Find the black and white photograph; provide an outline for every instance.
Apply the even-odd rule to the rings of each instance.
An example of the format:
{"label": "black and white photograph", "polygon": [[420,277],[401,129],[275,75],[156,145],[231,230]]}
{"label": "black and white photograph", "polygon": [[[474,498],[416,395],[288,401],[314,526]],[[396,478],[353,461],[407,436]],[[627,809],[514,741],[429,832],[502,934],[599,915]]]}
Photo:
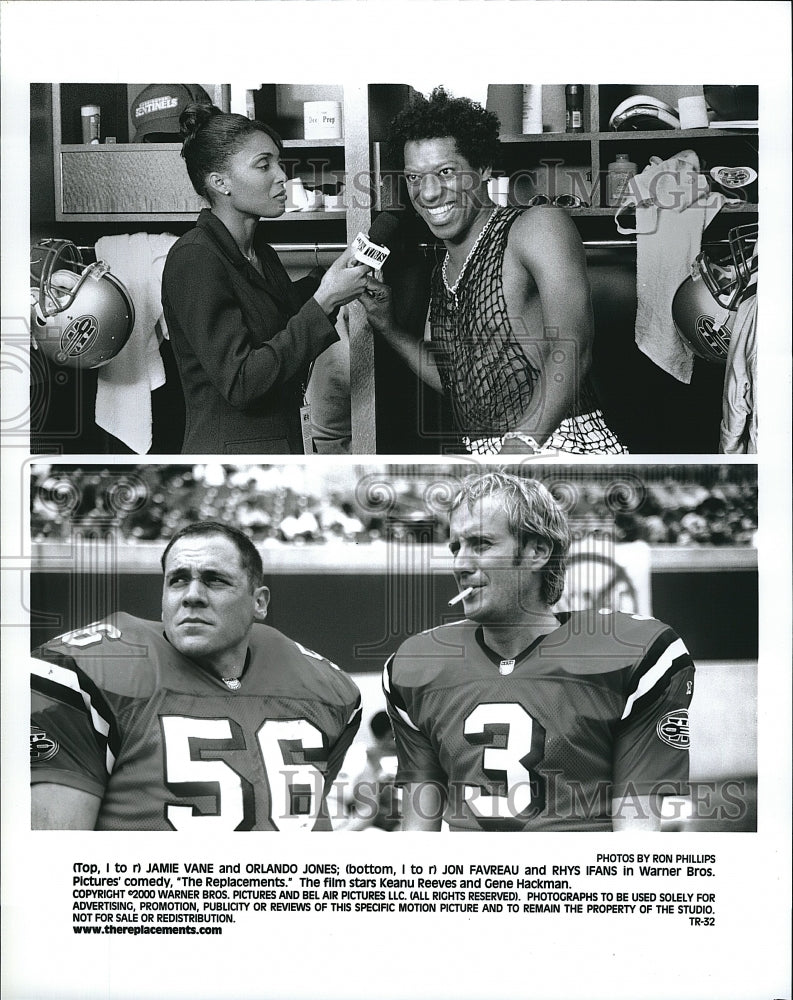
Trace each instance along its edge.
{"label": "black and white photograph", "polygon": [[756,466],[613,467],[527,466],[475,470],[457,466],[142,466],[31,468],[33,571],[30,590],[32,646],[32,824],[35,829],[156,830],[451,830],[513,832],[684,831],[752,832],[757,827],[757,488]]}
{"label": "black and white photograph", "polygon": [[582,84],[413,85],[371,82],[362,87],[269,83],[241,90],[228,84],[38,83],[31,86],[31,431],[36,450],[154,454],[532,454],[539,450],[588,455],[757,453],[756,294],[758,275],[759,87],[722,82],[694,86],[589,80]]}
{"label": "black and white photograph", "polygon": [[2,135],[2,534],[2,994],[10,1000],[404,1000],[571,1000],[784,1000],[790,998],[791,682],[791,8],[783,3],[580,0],[5,0],[0,8]]}

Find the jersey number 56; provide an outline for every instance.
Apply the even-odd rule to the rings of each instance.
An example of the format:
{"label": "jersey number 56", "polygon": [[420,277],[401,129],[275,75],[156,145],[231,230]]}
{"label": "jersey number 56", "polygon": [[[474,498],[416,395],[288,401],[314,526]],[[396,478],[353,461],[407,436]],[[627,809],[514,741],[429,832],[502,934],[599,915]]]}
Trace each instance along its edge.
{"label": "jersey number 56", "polygon": [[212,814],[200,813],[195,805],[166,804],[166,819],[176,830],[210,832],[274,828],[281,831],[311,830],[318,816],[322,799],[324,776],[318,768],[304,758],[313,756],[316,761],[323,756],[323,735],[315,726],[306,720],[265,720],[255,734],[268,785],[269,816],[267,826],[255,814],[256,799],[252,784],[216,753],[232,750],[246,750],[241,728],[229,718],[207,719],[164,715],[161,719],[165,751],[166,784],[174,795],[184,798],[210,797],[215,800]]}

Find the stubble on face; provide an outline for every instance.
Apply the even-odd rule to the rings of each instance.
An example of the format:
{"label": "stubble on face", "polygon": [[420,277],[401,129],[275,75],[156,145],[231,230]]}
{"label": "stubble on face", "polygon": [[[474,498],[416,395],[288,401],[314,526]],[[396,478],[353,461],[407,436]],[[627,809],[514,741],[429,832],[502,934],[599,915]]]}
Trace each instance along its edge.
{"label": "stubble on face", "polygon": [[454,510],[450,523],[450,548],[454,557],[454,572],[460,591],[472,586],[472,593],[462,601],[466,616],[482,624],[501,625],[516,625],[533,622],[538,616],[547,617],[547,610],[539,600],[539,576],[527,564],[527,548],[521,546],[512,532],[507,515],[498,496],[485,496],[470,506],[464,505]]}
{"label": "stubble on face", "polygon": [[241,665],[246,652],[251,628],[257,616],[258,592],[254,589],[233,542],[221,535],[186,537],[177,541],[169,552],[166,562],[163,584],[162,617],[165,634],[169,641],[179,652],[220,676]]}

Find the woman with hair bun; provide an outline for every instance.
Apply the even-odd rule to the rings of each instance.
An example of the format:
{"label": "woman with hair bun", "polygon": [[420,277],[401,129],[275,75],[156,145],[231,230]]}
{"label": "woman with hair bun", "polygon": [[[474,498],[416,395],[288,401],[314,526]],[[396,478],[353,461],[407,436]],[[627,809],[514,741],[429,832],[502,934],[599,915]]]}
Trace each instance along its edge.
{"label": "woman with hair bun", "polygon": [[223,112],[211,104],[191,104],[179,117],[183,138],[182,153],[193,187],[211,206],[200,213],[195,227],[173,244],[165,265],[162,287],[163,309],[184,392],[187,418],[182,453],[285,454],[303,451],[299,414],[305,384],[312,361],[338,338],[332,318],[336,308],[361,296],[367,286],[368,266],[348,266],[353,254],[349,247],[318,281],[311,276],[293,284],[277,255],[257,229],[260,218],[278,218],[286,211],[285,175],[280,162],[282,144],[278,135],[265,123]]}

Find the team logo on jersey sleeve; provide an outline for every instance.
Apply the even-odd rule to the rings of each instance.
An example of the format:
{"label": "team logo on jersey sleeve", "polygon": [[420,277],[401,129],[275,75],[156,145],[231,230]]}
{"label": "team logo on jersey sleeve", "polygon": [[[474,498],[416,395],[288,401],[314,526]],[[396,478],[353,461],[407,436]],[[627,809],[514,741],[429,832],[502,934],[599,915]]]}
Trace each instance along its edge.
{"label": "team logo on jersey sleeve", "polygon": [[666,713],[657,723],[656,732],[661,741],[676,749],[688,749],[690,745],[689,718],[687,709],[683,709]]}
{"label": "team logo on jersey sleeve", "polygon": [[104,637],[114,641],[120,639],[122,634],[120,630],[111,623],[99,621],[90,624],[80,629],[64,634],[54,641],[70,646],[85,647],[101,642]]}
{"label": "team logo on jersey sleeve", "polygon": [[42,730],[34,726],[31,726],[30,739],[30,753],[31,763],[41,763],[51,759],[56,755],[59,749],[59,745],[56,740],[50,737]]}

